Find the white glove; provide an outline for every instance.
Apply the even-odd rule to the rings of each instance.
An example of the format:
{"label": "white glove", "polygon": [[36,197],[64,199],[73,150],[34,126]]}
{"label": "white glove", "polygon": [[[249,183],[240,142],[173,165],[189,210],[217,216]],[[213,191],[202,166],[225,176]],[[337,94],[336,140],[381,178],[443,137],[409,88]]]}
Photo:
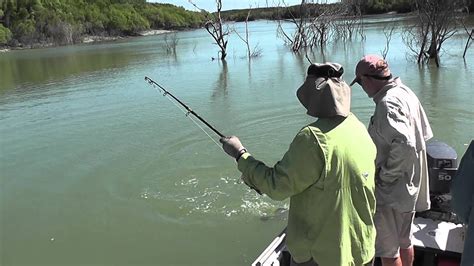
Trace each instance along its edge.
{"label": "white glove", "polygon": [[220,141],[223,145],[223,150],[229,155],[233,157],[237,160],[247,151],[243,146],[240,141],[238,137],[234,136],[229,136],[231,137],[224,137],[220,139]]}

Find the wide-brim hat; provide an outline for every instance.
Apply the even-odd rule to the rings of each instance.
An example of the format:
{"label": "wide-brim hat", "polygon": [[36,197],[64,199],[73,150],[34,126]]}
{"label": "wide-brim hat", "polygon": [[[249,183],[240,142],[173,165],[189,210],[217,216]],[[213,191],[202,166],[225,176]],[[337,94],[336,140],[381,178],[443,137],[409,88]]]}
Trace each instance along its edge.
{"label": "wide-brim hat", "polygon": [[336,63],[327,62],[323,64],[312,64],[308,69],[306,80],[297,91],[297,96],[300,102],[307,110],[307,114],[319,118],[323,118],[339,116],[346,117],[350,114],[351,94],[351,89],[342,78],[342,75],[344,71],[341,65]]}

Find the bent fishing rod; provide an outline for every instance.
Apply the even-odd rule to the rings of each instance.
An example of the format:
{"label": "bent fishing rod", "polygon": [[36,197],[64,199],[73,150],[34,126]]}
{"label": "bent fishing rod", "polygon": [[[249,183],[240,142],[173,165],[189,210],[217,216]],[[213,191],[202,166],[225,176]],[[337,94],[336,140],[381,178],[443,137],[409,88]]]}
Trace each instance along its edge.
{"label": "bent fishing rod", "polygon": [[[224,135],[216,129],[200,116],[188,106],[179,99],[176,97],[162,86],[150,78],[146,76],[145,77],[145,81],[146,81],[155,88],[158,88],[163,94],[163,96],[168,96],[170,97],[182,106],[185,110],[185,111],[180,108],[185,113],[188,118],[190,113],[191,114],[198,119],[221,138],[225,137],[225,135]],[[210,135],[198,124],[191,118],[190,119],[202,130],[219,146],[220,146]]]}
{"label": "bent fishing rod", "polygon": [[[197,114],[189,107],[176,97],[167,90],[162,86],[150,78],[146,76],[145,77],[145,81],[146,81],[152,86],[156,89],[162,92],[163,92],[163,96],[170,96],[166,97],[171,101],[189,117],[212,141],[219,147],[221,147],[221,145],[216,142],[200,125],[189,116],[189,114],[191,114],[197,118],[203,123],[220,137],[222,138],[227,137],[221,133],[201,117]],[[262,195],[262,193],[257,189],[253,188],[258,194]],[[179,105],[176,105],[176,102],[180,104],[186,111],[182,110]],[[172,97],[171,98],[176,101],[174,102],[168,97]]]}

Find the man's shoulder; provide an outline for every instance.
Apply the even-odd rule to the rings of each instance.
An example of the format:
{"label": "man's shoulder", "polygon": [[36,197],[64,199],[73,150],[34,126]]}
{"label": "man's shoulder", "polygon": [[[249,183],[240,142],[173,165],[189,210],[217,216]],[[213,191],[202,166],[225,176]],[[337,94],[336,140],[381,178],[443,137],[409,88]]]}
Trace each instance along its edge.
{"label": "man's shoulder", "polygon": [[412,89],[405,85],[401,83],[395,86],[387,91],[387,93],[382,97],[381,101],[396,101],[405,102],[410,100],[414,100],[418,101],[418,97],[417,96],[413,91]]}
{"label": "man's shoulder", "polygon": [[411,89],[404,85],[398,86],[388,91],[386,95],[379,101],[376,108],[380,112],[385,112],[389,110],[394,110],[398,112],[405,113],[410,113],[417,108],[421,104],[417,96]]}
{"label": "man's shoulder", "polygon": [[310,124],[306,125],[300,129],[296,136],[296,138],[303,138],[308,139],[309,137],[314,135],[314,132],[319,132],[321,131],[314,122]]}
{"label": "man's shoulder", "polygon": [[343,118],[342,117],[336,118],[321,118],[314,122],[303,127],[300,132],[303,134],[311,134],[320,135],[329,134],[332,132],[351,130],[355,130],[360,129],[366,132],[366,128],[364,124],[360,121],[356,115],[351,112],[347,117]]}
{"label": "man's shoulder", "polygon": [[377,104],[377,109],[390,109],[393,107],[402,107],[408,104],[408,102],[412,96],[411,96],[409,92],[400,86],[396,86],[387,91],[387,93],[382,97],[381,98]]}

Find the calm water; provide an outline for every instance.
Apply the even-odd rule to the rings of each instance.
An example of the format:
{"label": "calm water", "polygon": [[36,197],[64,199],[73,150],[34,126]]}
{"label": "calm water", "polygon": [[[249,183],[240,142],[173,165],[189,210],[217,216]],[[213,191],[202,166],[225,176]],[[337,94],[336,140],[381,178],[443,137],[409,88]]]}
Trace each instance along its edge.
{"label": "calm water", "polygon": [[[248,265],[285,225],[286,219],[280,208],[288,208],[288,202],[277,202],[257,195],[238,182],[239,174],[233,161],[181,112],[143,80],[146,74],[179,96],[197,112],[225,134],[236,134],[256,157],[272,165],[282,156],[296,132],[312,119],[305,115],[295,96],[295,91],[302,82],[308,64],[304,56],[291,53],[276,36],[276,25],[272,22],[251,22],[251,42],[262,48],[263,55],[249,63],[242,42],[234,36],[229,41],[227,62],[212,61],[210,57],[216,57],[217,48],[204,30],[180,32],[176,57],[165,53],[163,36],[143,37],[108,43],[0,53],[0,265]],[[465,61],[462,56],[466,38],[463,31],[445,44],[440,68],[429,66],[421,67],[407,59],[398,27],[387,56],[393,72],[415,91],[424,105],[437,138],[446,142],[462,155],[473,137],[474,127],[473,87],[474,51],[471,46]],[[366,40],[347,43],[330,43],[323,55],[318,51],[309,55],[315,62],[328,61],[339,62],[345,66],[347,80],[352,79],[356,61],[366,53],[381,53],[385,40],[382,30],[388,19],[372,19],[367,21]],[[353,112],[366,124],[374,106],[358,86],[353,89]],[[236,24],[241,31],[244,25]]]}

